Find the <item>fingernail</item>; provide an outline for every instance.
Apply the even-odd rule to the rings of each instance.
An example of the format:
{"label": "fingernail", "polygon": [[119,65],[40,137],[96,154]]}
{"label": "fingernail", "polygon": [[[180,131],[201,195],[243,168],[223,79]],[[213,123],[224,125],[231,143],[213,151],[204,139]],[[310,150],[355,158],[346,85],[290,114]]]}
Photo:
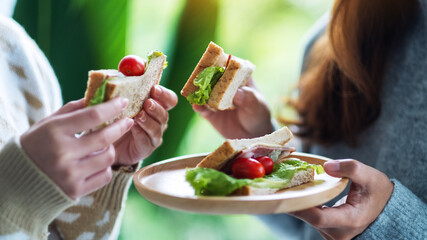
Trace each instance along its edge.
{"label": "fingernail", "polygon": [[139,118],[139,119],[141,122],[145,122],[146,118],[146,113],[142,111],[141,110],[141,114]]}
{"label": "fingernail", "polygon": [[122,98],[120,99],[122,108],[125,108],[127,105],[129,100],[126,98]]}
{"label": "fingernail", "polygon": [[331,161],[327,161],[324,165],[325,171],[327,171],[338,172],[340,169],[340,162],[338,161],[333,160]]}
{"label": "fingernail", "polygon": [[133,125],[134,121],[132,119],[128,118],[126,120],[126,127],[128,131]]}
{"label": "fingernail", "polygon": [[238,105],[242,104],[243,98],[243,90],[239,89],[238,89],[234,97],[233,102],[237,105]]}
{"label": "fingernail", "polygon": [[153,100],[150,99],[146,101],[148,101],[148,110],[152,111],[152,109],[153,111],[155,106]]}
{"label": "fingernail", "polygon": [[154,86],[154,91],[153,95],[157,97],[158,97],[162,94],[162,90],[163,91],[161,87],[157,85]]}

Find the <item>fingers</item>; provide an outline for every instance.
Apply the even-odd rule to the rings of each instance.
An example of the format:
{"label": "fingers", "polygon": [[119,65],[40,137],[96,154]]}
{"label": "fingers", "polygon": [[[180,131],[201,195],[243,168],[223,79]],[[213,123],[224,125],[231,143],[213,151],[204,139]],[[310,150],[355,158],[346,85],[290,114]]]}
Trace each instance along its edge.
{"label": "fingers", "polygon": [[107,126],[89,134],[83,135],[80,139],[80,144],[79,144],[81,148],[79,149],[80,153],[84,156],[104,148],[109,145],[113,143],[126,133],[133,126],[134,122],[132,119],[127,118],[123,118]]}
{"label": "fingers", "polygon": [[313,208],[296,212],[290,214],[305,221],[326,234],[337,236],[348,236],[345,238],[350,238],[358,234],[362,231],[379,215],[386,203],[392,191],[392,185],[388,178],[382,173],[358,161],[349,159],[343,160],[335,160],[326,162],[323,167],[328,174],[335,177],[349,177],[352,181],[348,195],[336,203],[333,207]]}
{"label": "fingers", "polygon": [[155,100],[166,109],[167,112],[169,110],[176,106],[178,99],[176,94],[172,91],[171,90],[159,85],[155,85],[151,90],[151,97]]}
{"label": "fingers", "polygon": [[111,145],[106,148],[100,151],[92,153],[79,161],[77,165],[78,169],[81,169],[81,174],[86,178],[107,168],[113,164],[114,163],[115,155],[115,149],[113,145]]}
{"label": "fingers", "polygon": [[321,229],[332,228],[343,227],[348,224],[354,223],[354,221],[358,216],[355,215],[354,207],[345,204],[340,206],[331,208],[326,207],[326,208],[317,207],[308,209],[306,210],[289,213],[289,214],[298,218],[304,221],[313,226],[317,229]]}
{"label": "fingers", "polygon": [[[84,99],[79,99],[81,100],[71,101],[69,102],[52,114],[51,116],[56,116],[67,113],[72,112],[79,109],[84,108]],[[40,124],[46,122],[49,118],[47,117],[38,122],[38,124]]]}
{"label": "fingers", "polygon": [[72,112],[76,110],[84,108],[84,99],[78,99],[80,100],[71,101],[66,104],[61,108],[52,115],[55,115],[63,114],[67,113]]}
{"label": "fingers", "polygon": [[144,103],[143,107],[144,111],[141,112],[141,116],[143,114],[148,114],[148,115],[159,123],[159,124],[164,125],[167,123],[169,116],[169,114],[165,108],[161,104],[156,101],[152,100],[154,99],[149,99]]}
{"label": "fingers", "polygon": [[116,98],[107,102],[100,104],[87,108],[80,109],[70,113],[62,115],[60,121],[63,121],[64,130],[71,134],[73,134],[87,130],[92,129],[110,120],[116,116],[124,110],[129,100],[122,98]]}
{"label": "fingers", "polygon": [[256,106],[262,106],[266,105],[265,101],[261,95],[253,88],[245,86],[244,86],[240,88],[239,88],[236,93],[233,100],[233,104],[236,106],[249,112],[257,110]]}
{"label": "fingers", "polygon": [[350,159],[345,159],[343,160],[334,160],[326,162],[324,165],[325,172],[334,177],[346,177],[350,178],[353,182],[358,184],[365,185],[369,183],[370,179],[369,177],[370,175],[369,173],[374,169],[358,161]]}
{"label": "fingers", "polygon": [[135,120],[138,125],[147,135],[150,140],[151,144],[155,147],[161,146],[162,141],[162,136],[164,131],[167,127],[168,116],[168,112],[160,104],[153,100],[149,98],[144,104],[143,109]]}
{"label": "fingers", "polygon": [[86,195],[104,186],[111,181],[112,177],[112,173],[111,166],[107,168],[102,170],[92,175],[84,180],[85,184],[84,183],[81,190],[80,196]]}

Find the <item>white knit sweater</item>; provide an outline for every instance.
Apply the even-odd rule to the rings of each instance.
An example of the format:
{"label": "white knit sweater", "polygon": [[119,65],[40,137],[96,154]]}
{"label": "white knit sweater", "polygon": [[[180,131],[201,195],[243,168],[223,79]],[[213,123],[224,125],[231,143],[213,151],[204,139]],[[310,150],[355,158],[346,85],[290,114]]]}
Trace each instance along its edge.
{"label": "white knit sweater", "polygon": [[10,18],[0,14],[0,239],[66,239],[109,239],[117,237],[121,214],[132,174],[118,171],[114,172],[111,183],[90,195],[74,201],[64,194],[61,189],[33,164],[20,147],[19,136],[24,132],[34,123],[51,114],[60,107],[62,103],[59,85],[53,71],[46,58],[36,44],[16,22]]}

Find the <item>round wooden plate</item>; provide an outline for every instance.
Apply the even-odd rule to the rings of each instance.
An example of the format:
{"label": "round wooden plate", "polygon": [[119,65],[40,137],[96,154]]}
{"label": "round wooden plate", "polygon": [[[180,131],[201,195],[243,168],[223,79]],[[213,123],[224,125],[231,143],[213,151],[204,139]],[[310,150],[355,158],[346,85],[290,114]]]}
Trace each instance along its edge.
{"label": "round wooden plate", "polygon": [[[156,163],[143,168],[136,172],[133,179],[136,188],[141,195],[149,201],[157,205],[177,210],[209,214],[266,214],[290,212],[309,208],[320,205],[331,200],[343,191],[348,183],[348,178],[335,178],[325,174],[316,175],[313,182],[280,191],[274,194],[253,196],[216,197],[208,196],[196,196],[193,189],[185,179],[185,174],[186,168],[193,168],[208,154],[197,154],[173,158]],[[317,155],[294,152],[290,157],[295,157],[307,162],[321,165],[330,159]]]}

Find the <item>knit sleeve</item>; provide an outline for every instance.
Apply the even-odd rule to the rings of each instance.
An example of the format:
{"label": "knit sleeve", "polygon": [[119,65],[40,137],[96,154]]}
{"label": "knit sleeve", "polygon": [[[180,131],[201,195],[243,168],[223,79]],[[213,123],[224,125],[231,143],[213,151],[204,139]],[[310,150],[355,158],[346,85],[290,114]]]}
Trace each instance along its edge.
{"label": "knit sleeve", "polygon": [[29,239],[42,239],[47,238],[48,224],[61,212],[68,207],[72,205],[74,201],[64,194],[60,188],[54,183],[42,172],[37,167],[26,155],[21,148],[19,142],[18,138],[14,138],[1,148],[0,153],[0,187],[1,191],[0,196],[0,239],[5,236],[9,239],[25,239],[24,235]]}
{"label": "knit sleeve", "polygon": [[390,199],[383,211],[378,217],[363,233],[355,238],[359,240],[366,239],[415,239],[413,240],[422,239],[427,239],[427,205],[397,180],[393,179],[394,189]]}
{"label": "knit sleeve", "polygon": [[129,171],[122,170],[113,171],[113,178],[109,184],[89,195],[81,198],[77,204],[69,208],[59,215],[53,223],[63,239],[113,239],[117,238],[119,232],[121,220],[128,191],[134,171],[138,166]]}

